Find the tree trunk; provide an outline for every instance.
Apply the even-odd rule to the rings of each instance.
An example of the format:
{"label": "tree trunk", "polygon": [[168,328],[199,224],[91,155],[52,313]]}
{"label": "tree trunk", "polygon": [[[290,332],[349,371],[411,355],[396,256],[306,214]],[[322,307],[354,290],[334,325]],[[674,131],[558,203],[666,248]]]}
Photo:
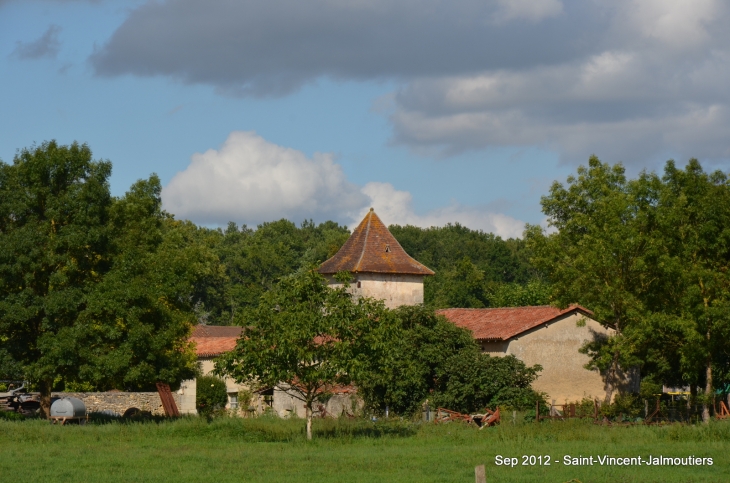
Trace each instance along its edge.
{"label": "tree trunk", "polygon": [[617,350],[614,354],[612,362],[606,374],[606,394],[604,402],[606,404],[610,404],[612,399],[613,394],[617,385],[618,373],[618,365],[619,353]]}
{"label": "tree trunk", "polygon": [[43,380],[39,383],[40,399],[40,403],[42,412],[45,418],[49,420],[50,417],[51,395],[53,382],[52,380]]}
{"label": "tree trunk", "polygon": [[697,395],[697,385],[693,383],[694,384],[690,384],[690,397],[688,398],[687,405],[688,410],[691,410],[692,405],[694,405],[696,401]]}
{"label": "tree trunk", "polygon": [[309,401],[306,404],[306,419],[307,417],[306,428],[307,440],[311,440],[312,438],[312,413],[313,415],[312,407],[312,403],[313,402]]}
{"label": "tree trunk", "polygon": [[702,417],[704,423],[708,424],[710,420],[710,405],[712,400],[713,392],[712,369],[712,365],[711,356],[708,355],[706,365],[706,377],[705,398],[703,402],[703,406]]}

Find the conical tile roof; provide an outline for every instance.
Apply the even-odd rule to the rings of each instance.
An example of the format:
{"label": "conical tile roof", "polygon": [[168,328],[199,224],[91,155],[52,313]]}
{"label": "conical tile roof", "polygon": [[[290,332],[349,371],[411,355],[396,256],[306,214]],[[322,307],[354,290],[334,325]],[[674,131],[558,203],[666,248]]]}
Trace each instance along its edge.
{"label": "conical tile roof", "polygon": [[332,274],[344,271],[355,273],[373,273],[427,275],[434,275],[434,272],[408,255],[371,208],[369,212],[352,234],[348,240],[334,256],[323,263],[318,270],[323,274]]}

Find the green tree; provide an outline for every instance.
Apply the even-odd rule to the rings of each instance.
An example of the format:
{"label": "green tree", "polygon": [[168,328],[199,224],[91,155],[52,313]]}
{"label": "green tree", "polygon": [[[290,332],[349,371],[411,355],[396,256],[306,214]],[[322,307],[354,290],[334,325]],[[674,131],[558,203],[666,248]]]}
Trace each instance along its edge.
{"label": "green tree", "polygon": [[437,383],[433,396],[433,404],[462,412],[470,413],[482,410],[486,407],[505,406],[520,410],[534,408],[535,402],[542,399],[541,395],[532,389],[531,385],[537,378],[542,368],[538,365],[529,367],[512,355],[501,357],[491,357],[475,349],[460,351],[448,358],[437,374]]}
{"label": "green tree", "polygon": [[454,266],[440,270],[437,274],[440,283],[438,289],[432,295],[429,305],[438,308],[454,307],[459,308],[482,308],[489,305],[487,289],[484,272],[474,265],[467,256],[456,262]]}
{"label": "green tree", "polygon": [[424,297],[425,304],[435,308],[452,307],[479,308],[496,305],[490,302],[489,294],[499,285],[506,284],[522,286],[533,280],[543,280],[543,275],[529,262],[530,252],[523,240],[517,239],[504,240],[493,234],[467,228],[457,224],[441,227],[422,228],[411,226],[389,226],[390,231],[409,254],[436,272],[435,276],[425,278]]}
{"label": "green tree", "polygon": [[492,284],[486,289],[487,293],[488,303],[490,307],[513,307],[530,306],[549,305],[551,301],[551,287],[545,282],[539,279],[535,279],[525,284],[512,283]]}
{"label": "green tree", "polygon": [[18,153],[12,165],[0,164],[0,353],[4,366],[21,373],[39,388],[43,412],[48,415],[52,387],[69,383],[89,385],[100,390],[115,388],[146,388],[158,381],[176,383],[195,374],[195,355],[187,342],[193,316],[189,301],[207,267],[213,267],[217,259],[192,249],[180,249],[183,229],[160,210],[160,183],[156,177],[136,183],[125,197],[116,200],[109,195],[110,162],[92,160],[92,153],[86,145],[61,146],[50,141],[38,147]]}
{"label": "green tree", "polygon": [[579,167],[577,177],[569,176],[567,188],[557,182],[551,187],[550,194],[542,198],[543,211],[548,217],[549,226],[557,231],[548,234],[538,226],[529,226],[526,231],[526,242],[533,255],[532,260],[536,267],[546,273],[553,288],[554,300],[563,307],[576,302],[591,308],[599,322],[615,330],[616,335],[601,344],[587,347],[592,356],[594,366],[604,371],[608,387],[606,399],[610,400],[619,383],[620,367],[629,368],[640,364],[633,346],[635,333],[644,325],[650,312],[647,303],[654,295],[661,294],[661,277],[657,276],[655,260],[662,254],[662,243],[652,235],[657,226],[654,211],[660,187],[648,177],[644,176],[634,182],[627,181],[623,167],[619,165],[612,166],[602,163],[594,156],[590,158],[588,167]]}
{"label": "green tree", "polygon": [[673,281],[671,303],[664,307],[663,321],[671,323],[671,330],[659,330],[663,335],[670,334],[680,335],[678,347],[681,371],[686,382],[695,385],[704,380],[703,420],[709,422],[711,399],[714,393],[713,367],[718,367],[718,374],[727,373],[727,342],[730,331],[730,183],[723,172],[705,173],[697,159],[692,159],[684,170],[678,169],[672,161],[667,163],[663,178],[663,189],[658,205],[658,217],[661,226],[656,235],[666,247],[666,256],[661,259],[665,277]]}
{"label": "green tree", "polygon": [[[113,263],[102,279],[91,288],[85,300],[85,309],[79,314],[76,332],[63,345],[65,358],[75,365],[75,373],[70,365],[63,381],[89,383],[99,390],[122,388],[129,390],[151,389],[157,381],[174,385],[195,375],[196,356],[188,341],[192,325],[196,322],[193,307],[196,295],[222,277],[223,271],[214,253],[198,241],[198,230],[193,224],[174,220],[161,211],[159,178],[152,176],[149,180],[136,182],[123,198],[116,200],[110,211],[110,235],[113,241],[108,255]],[[70,357],[74,350],[79,357]]]}
{"label": "green tree", "polygon": [[71,362],[61,369],[61,341],[73,338],[78,326],[78,316],[85,308],[85,298],[92,286],[100,280],[110,263],[106,255],[109,244],[107,228],[109,211],[112,201],[109,191],[108,178],[111,172],[111,163],[104,161],[92,161],[91,151],[84,145],[59,146],[52,141],[35,148],[21,150],[12,165],[0,164],[0,347],[16,364],[22,366],[26,376],[37,383],[41,393],[42,408],[48,415],[52,388],[55,378],[76,365]]}
{"label": "green tree", "polygon": [[211,324],[228,325],[235,324],[246,309],[257,305],[263,293],[271,289],[281,277],[288,275],[300,268],[320,263],[336,253],[349,236],[347,229],[331,221],[316,225],[310,221],[303,222],[299,228],[287,219],[260,224],[255,230],[245,226],[239,227],[231,221],[224,230],[200,229],[201,235],[218,256],[225,269],[225,279],[221,286],[208,286],[196,301],[201,317]]}
{"label": "green tree", "polygon": [[246,311],[243,320],[246,328],[235,349],[216,359],[216,373],[229,375],[239,382],[254,381],[260,385],[278,388],[305,402],[307,439],[311,439],[313,404],[336,384],[346,384],[350,382],[356,359],[357,341],[364,340],[385,311],[382,303],[363,298],[354,303],[346,287],[332,289],[327,286],[323,277],[312,268],[302,270],[291,276],[282,278],[271,290],[263,294],[258,305]]}
{"label": "green tree", "polygon": [[360,394],[369,408],[381,412],[387,409],[398,414],[411,414],[420,410],[423,403],[428,400],[433,404],[467,412],[483,409],[487,405],[504,404],[520,407],[534,403],[537,394],[529,387],[540,368],[536,366],[529,368],[513,357],[493,358],[482,354],[469,331],[458,327],[428,308],[404,306],[388,312],[381,321],[380,332],[376,332],[366,344],[373,348],[357,352],[367,355],[358,361],[357,370],[353,375]]}
{"label": "green tree", "polygon": [[613,388],[618,367],[640,366],[646,380],[673,385],[689,385],[694,396],[699,385],[704,385],[704,420],[710,420],[709,404],[715,389],[727,381],[714,381],[715,373],[727,378],[729,357],[726,341],[730,331],[730,275],[730,182],[722,172],[705,173],[697,160],[691,160],[683,171],[668,161],[662,178],[652,173],[642,173],[636,180],[626,180],[623,167],[603,164],[594,157],[587,168],[579,168],[577,178],[569,177],[567,189],[556,182],[549,196],[543,198],[543,209],[557,233],[547,234],[535,226],[527,230],[527,241],[537,267],[549,274],[556,300],[562,305],[578,302],[591,308],[599,321],[616,330],[616,336],[584,347],[592,357],[593,365],[604,370]]}

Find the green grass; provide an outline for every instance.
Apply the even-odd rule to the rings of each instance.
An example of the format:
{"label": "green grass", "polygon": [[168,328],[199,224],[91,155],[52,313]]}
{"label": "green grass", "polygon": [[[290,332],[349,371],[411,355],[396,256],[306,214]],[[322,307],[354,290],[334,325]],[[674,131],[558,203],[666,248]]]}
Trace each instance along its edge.
{"label": "green grass", "polygon": [[[305,441],[303,420],[286,421],[270,418],[249,420],[222,418],[208,422],[203,419],[190,418],[179,421],[58,427],[39,420],[0,421],[0,481],[107,482],[320,482],[474,482],[474,465],[486,464],[488,482],[564,482],[575,479],[584,482],[730,482],[730,423],[718,422],[708,426],[622,427],[602,427],[580,421],[512,425],[508,423],[481,431],[455,423],[440,425],[419,425],[401,422],[373,423],[366,421],[315,420],[315,441]],[[714,466],[666,467],[618,467],[596,466],[568,467],[553,462],[550,466],[519,466],[512,468],[494,466],[497,454],[506,456],[545,455],[562,460],[563,455],[602,455],[623,456],[648,455],[713,457]]]}

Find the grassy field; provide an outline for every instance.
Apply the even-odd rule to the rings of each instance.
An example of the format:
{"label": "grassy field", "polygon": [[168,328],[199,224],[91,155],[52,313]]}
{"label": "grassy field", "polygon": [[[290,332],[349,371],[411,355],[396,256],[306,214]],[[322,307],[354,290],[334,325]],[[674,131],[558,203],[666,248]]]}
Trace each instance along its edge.
{"label": "grassy field", "polygon": [[[304,437],[304,423],[300,420],[287,421],[265,418],[250,420],[226,418],[209,421],[191,418],[171,422],[91,425],[66,427],[52,426],[43,421],[0,421],[0,481],[109,482],[333,482],[474,482],[474,465],[486,464],[488,482],[566,482],[574,479],[583,482],[730,482],[730,423],[718,422],[708,426],[622,427],[602,427],[580,421],[512,425],[508,423],[481,431],[455,423],[440,425],[417,425],[399,422],[373,423],[366,421],[315,421],[315,441],[307,442]],[[660,467],[644,466],[564,466],[563,456],[596,456],[607,455],[618,457],[658,455],[677,457],[712,457],[713,466]],[[551,466],[522,466],[522,455],[550,455]],[[495,465],[495,455],[517,457],[520,464],[513,468]]]}

